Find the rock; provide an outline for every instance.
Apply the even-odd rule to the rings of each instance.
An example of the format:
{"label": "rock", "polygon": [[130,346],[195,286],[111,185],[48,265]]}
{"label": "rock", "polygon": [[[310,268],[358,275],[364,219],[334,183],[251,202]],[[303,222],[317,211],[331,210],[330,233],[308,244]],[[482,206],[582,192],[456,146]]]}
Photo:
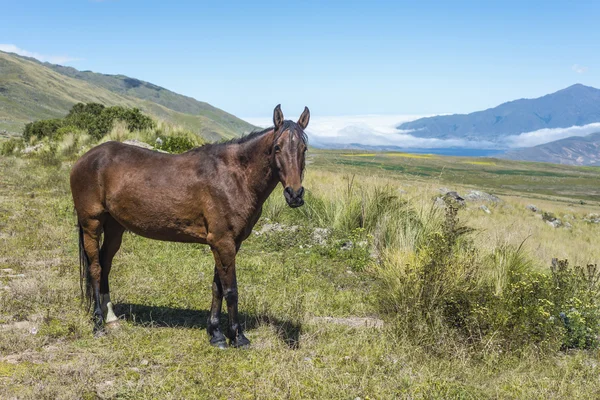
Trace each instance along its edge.
{"label": "rock", "polygon": [[5,269],[0,269],[0,272],[8,274],[12,274],[14,272],[13,269],[9,268],[3,268]]}
{"label": "rock", "polygon": [[24,149],[22,151],[23,154],[28,154],[36,152],[42,148],[43,147],[43,143],[39,143],[39,144],[32,146],[27,147]]}
{"label": "rock", "polygon": [[151,150],[154,150],[154,147],[151,145],[140,141],[136,139],[129,139],[131,140],[126,140],[122,143],[126,144],[139,147],[144,148]]}
{"label": "rock", "polygon": [[450,198],[456,201],[460,204],[464,204],[464,198],[461,197],[458,193],[454,191],[449,191],[451,192],[447,192],[444,197]]}
{"label": "rock", "polygon": [[434,201],[434,206],[438,208],[443,208],[445,207],[445,203],[443,199],[440,197],[436,197]]}
{"label": "rock", "polygon": [[568,222],[564,222],[563,224],[564,228],[569,229],[573,228],[572,227],[572,225]]}
{"label": "rock", "polygon": [[471,190],[466,196],[465,194],[465,199],[471,201],[483,201],[488,202],[497,203],[501,201],[498,197],[488,193],[480,191],[475,190]]}
{"label": "rock", "polygon": [[487,214],[490,214],[491,212],[487,206],[483,205],[482,205],[478,208],[480,209]]}
{"label": "rock", "polygon": [[530,204],[526,206],[526,210],[527,209],[533,212],[537,212],[540,210],[534,205]]}
{"label": "rock", "polygon": [[328,238],[330,234],[330,230],[327,228],[315,228],[312,235],[312,239],[315,244],[322,245],[322,246],[327,244],[327,238]]}
{"label": "rock", "polygon": [[160,147],[161,145],[162,147],[163,141],[160,137],[157,137],[156,142],[155,140],[156,145]]}
{"label": "rock", "polygon": [[563,225],[560,219],[555,219],[551,221],[550,220],[546,220],[546,223],[554,228],[558,228],[562,226]]}
{"label": "rock", "polygon": [[593,223],[596,224],[600,223],[600,214],[592,213],[588,214],[583,220],[589,223]]}
{"label": "rock", "polygon": [[264,234],[287,232],[295,232],[297,231],[299,227],[297,225],[289,226],[284,225],[279,223],[274,223],[272,224],[268,223],[264,225],[263,226],[260,231],[255,231],[255,234],[259,236]]}
{"label": "rock", "polygon": [[407,193],[407,191],[400,188],[398,188],[397,191],[398,194],[402,195]]}

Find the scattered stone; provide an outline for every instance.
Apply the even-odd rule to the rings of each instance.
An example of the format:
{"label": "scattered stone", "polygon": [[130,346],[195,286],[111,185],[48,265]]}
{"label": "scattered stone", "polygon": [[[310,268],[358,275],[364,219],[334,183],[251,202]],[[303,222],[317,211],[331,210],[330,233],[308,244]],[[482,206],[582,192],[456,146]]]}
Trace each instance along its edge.
{"label": "scattered stone", "polygon": [[312,239],[315,244],[321,245],[323,246],[327,244],[327,238],[328,238],[330,234],[330,230],[326,228],[315,228],[313,232]]}
{"label": "scattered stone", "polygon": [[444,200],[440,197],[436,197],[434,201],[434,206],[438,208],[445,208],[445,204]]}
{"label": "scattered stone", "polygon": [[572,225],[568,222],[564,222],[563,225],[563,227],[567,229],[571,229],[572,227]]}
{"label": "scattered stone", "polygon": [[558,228],[562,226],[563,226],[561,220],[556,218],[557,219],[551,220],[553,221],[547,220],[546,219],[546,223],[554,228]]}
{"label": "scattered stone", "polygon": [[159,137],[157,137],[156,142],[155,140],[156,145],[160,147],[161,146],[163,145],[163,140]]}
{"label": "scattered stone", "polygon": [[535,205],[529,204],[531,205],[527,205],[526,208],[527,209],[533,212],[538,212],[539,210]]}
{"label": "scattered stone", "polygon": [[126,140],[122,143],[126,144],[139,147],[144,148],[151,150],[154,150],[154,147],[151,145],[140,141],[136,139],[128,139],[130,140]]}
{"label": "scattered stone", "polygon": [[5,273],[10,274],[14,272],[14,270],[10,268],[3,268],[5,269],[0,269],[0,273],[1,272]]}
{"label": "scattered stone", "polygon": [[401,195],[406,194],[407,194],[407,191],[400,188],[398,188],[397,191],[397,193]]}
{"label": "scattered stone", "polygon": [[130,145],[147,149],[164,153],[168,153],[169,152],[163,150],[157,149],[153,146],[149,144],[140,141],[136,139],[130,139],[125,141],[122,143]]}
{"label": "scattered stone", "polygon": [[591,213],[585,216],[584,221],[589,222],[587,223],[592,223],[596,224],[600,223],[600,214],[595,213]]}
{"label": "scattered stone", "polygon": [[482,205],[478,208],[480,209],[487,214],[491,214],[491,212],[487,206],[483,205]]}
{"label": "scattered stone", "polygon": [[6,275],[4,276],[10,279],[26,278],[24,274],[13,274],[11,275]]}
{"label": "scattered stone", "polygon": [[43,147],[43,143],[39,143],[39,144],[33,146],[29,146],[22,150],[23,155],[24,154],[28,154],[36,152],[42,148]]}
{"label": "scattered stone", "polygon": [[141,359],[140,365],[146,366],[149,365],[149,361],[147,359],[143,359],[142,361]]}
{"label": "scattered stone", "polygon": [[494,203],[498,203],[502,200],[501,199],[494,195],[484,192],[475,190],[471,190],[466,196],[465,194],[465,199],[471,201],[482,201]]}
{"label": "scattered stone", "polygon": [[565,214],[564,216],[563,214],[563,219],[566,220],[575,220],[575,217],[573,215],[569,214]]}
{"label": "scattered stone", "polygon": [[450,198],[454,200],[460,204],[464,204],[464,201],[465,199],[461,197],[458,193],[454,191],[449,191],[451,192],[447,192],[444,197]]}

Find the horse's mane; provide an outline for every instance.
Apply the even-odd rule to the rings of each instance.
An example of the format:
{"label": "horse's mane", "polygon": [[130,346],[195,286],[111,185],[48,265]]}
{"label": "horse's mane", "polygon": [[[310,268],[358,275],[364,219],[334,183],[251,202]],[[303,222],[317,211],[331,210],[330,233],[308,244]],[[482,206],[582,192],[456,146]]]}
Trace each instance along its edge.
{"label": "horse's mane", "polygon": [[[275,129],[273,126],[260,130],[255,130],[246,135],[244,135],[238,138],[228,139],[230,140],[214,143],[205,144],[201,146],[191,150],[191,151],[203,149],[210,149],[222,147],[227,146],[233,144],[241,144],[246,143],[271,131]],[[290,128],[298,138],[303,141],[304,144],[308,144],[308,137],[306,133],[301,129],[296,128],[297,124],[294,122],[289,120],[285,120],[279,132],[284,132]]]}

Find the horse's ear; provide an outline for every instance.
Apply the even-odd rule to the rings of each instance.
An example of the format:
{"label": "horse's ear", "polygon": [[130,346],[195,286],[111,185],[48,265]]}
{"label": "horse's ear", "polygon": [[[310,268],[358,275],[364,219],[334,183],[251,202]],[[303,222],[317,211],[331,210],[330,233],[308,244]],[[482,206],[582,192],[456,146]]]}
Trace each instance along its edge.
{"label": "horse's ear", "polygon": [[284,117],[282,112],[281,109],[281,105],[279,104],[275,107],[273,117],[273,122],[275,129],[275,130],[279,129],[282,125],[284,121]]}
{"label": "horse's ear", "polygon": [[303,112],[300,117],[297,123],[303,130],[307,128],[310,118],[310,112],[308,108],[309,107],[305,107]]}

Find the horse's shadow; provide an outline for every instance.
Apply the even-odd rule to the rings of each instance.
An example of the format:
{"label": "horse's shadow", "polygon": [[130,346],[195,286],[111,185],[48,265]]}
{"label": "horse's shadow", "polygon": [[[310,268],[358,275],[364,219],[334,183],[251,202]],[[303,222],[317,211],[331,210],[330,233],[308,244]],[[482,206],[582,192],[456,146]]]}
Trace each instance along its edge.
{"label": "horse's shadow", "polygon": [[[209,315],[209,311],[159,306],[152,306],[140,304],[126,303],[115,304],[115,313],[120,319],[124,319],[134,324],[156,327],[174,327],[206,329]],[[270,315],[260,314],[262,315],[239,313],[240,322],[245,330],[249,330],[254,329],[262,325],[268,325],[274,328],[279,338],[291,348],[295,349],[299,347],[299,341],[302,328],[301,323],[277,318]],[[227,325],[227,314],[223,313],[221,320],[221,327],[225,328]]]}

